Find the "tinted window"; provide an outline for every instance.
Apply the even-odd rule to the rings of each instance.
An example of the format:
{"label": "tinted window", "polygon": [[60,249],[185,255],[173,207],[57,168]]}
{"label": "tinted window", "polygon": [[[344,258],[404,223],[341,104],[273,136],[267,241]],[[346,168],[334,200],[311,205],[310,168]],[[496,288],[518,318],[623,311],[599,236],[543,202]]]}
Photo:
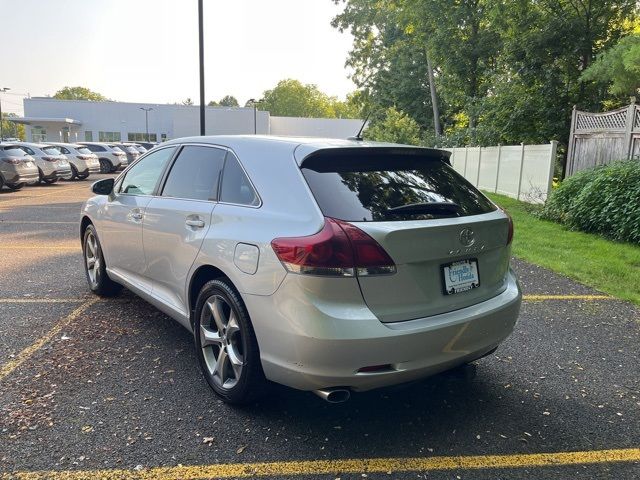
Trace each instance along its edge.
{"label": "tinted window", "polygon": [[91,152],[91,150],[89,148],[85,147],[79,147],[75,149],[78,151],[76,152],[83,154],[90,154]]}
{"label": "tinted window", "polygon": [[49,147],[43,147],[42,150],[45,153],[51,155],[58,155],[60,154],[60,150],[58,148],[51,146],[47,146]]}
{"label": "tinted window", "polygon": [[35,153],[31,148],[24,146],[19,147],[25,152],[30,155],[35,155]]}
{"label": "tinted window", "polygon": [[66,148],[62,146],[58,146],[60,147],[56,147],[62,152],[60,153],[66,154],[70,154],[71,152]]}
{"label": "tinted window", "polygon": [[161,196],[189,199],[204,200],[216,200],[219,178],[224,162],[226,151],[218,148],[195,146],[185,146],[174,163],[169,174]]}
{"label": "tinted window", "polygon": [[11,156],[15,157],[19,157],[26,156],[27,154],[24,150],[19,147],[13,146],[9,146],[1,148],[5,154]]}
{"label": "tinted window", "polygon": [[87,148],[92,152],[104,152],[105,150],[106,149],[102,146],[98,145],[87,145],[86,148]]}
{"label": "tinted window", "polygon": [[224,202],[245,205],[257,206],[259,203],[259,199],[248,178],[242,169],[237,158],[230,152],[229,153],[225,163],[220,200]]}
{"label": "tinted window", "polygon": [[476,215],[496,210],[493,204],[453,169],[439,158],[430,158],[425,154],[409,154],[383,151],[375,152],[362,148],[363,152],[336,152],[334,157],[329,150],[303,162],[302,171],[321,210],[327,216],[348,221],[384,221],[415,220]]}
{"label": "tinted window", "polygon": [[166,164],[174,152],[175,147],[158,150],[146,156],[131,167],[124,178],[119,191],[123,193],[142,195],[150,195],[152,194]]}

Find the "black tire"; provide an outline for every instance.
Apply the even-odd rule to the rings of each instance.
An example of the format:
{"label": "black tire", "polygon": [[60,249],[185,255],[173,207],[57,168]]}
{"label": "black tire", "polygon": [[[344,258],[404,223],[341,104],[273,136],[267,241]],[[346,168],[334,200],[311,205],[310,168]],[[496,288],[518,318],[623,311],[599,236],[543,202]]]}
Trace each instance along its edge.
{"label": "black tire", "polygon": [[50,184],[49,185],[57,183],[59,180],[59,178],[45,179],[43,177],[42,181],[46,184]]}
{"label": "black tire", "polygon": [[72,174],[70,178],[68,179],[71,180],[78,179],[79,177],[77,168],[72,164],[70,164]]}
{"label": "black tire", "polygon": [[[227,279],[216,279],[208,282],[204,285],[199,293],[194,314],[194,341],[201,370],[208,384],[221,399],[227,403],[239,405],[251,403],[265,394],[268,384],[262,369],[258,345],[248,312],[239,294]],[[204,327],[215,329],[215,322],[206,303],[211,298],[221,298],[233,313],[237,322],[237,328],[235,342],[232,337],[224,340],[225,348],[232,348],[236,351],[240,351],[240,356],[242,363],[240,375],[236,376],[229,355],[228,366],[234,374],[234,378],[228,380],[236,383],[230,386],[225,386],[212,373],[208,361],[216,360],[215,353],[217,347],[219,357],[221,348],[213,345],[207,347],[207,359],[202,345],[201,330],[203,320],[210,324]],[[232,323],[228,322],[227,327]]]}
{"label": "black tire", "polygon": [[[94,226],[89,224],[84,232],[82,245],[85,273],[88,284],[92,292],[100,296],[109,297],[117,295],[121,291],[122,286],[110,279],[106,270],[106,265],[99,240]],[[98,265],[94,272],[94,276],[90,273],[89,262],[87,255],[87,251],[92,251],[88,244],[91,238],[95,239],[94,248],[94,257],[97,261]]]}
{"label": "black tire", "polygon": [[83,180],[89,177],[90,173],[88,171],[87,173],[79,174],[77,174],[77,178],[81,180]]}
{"label": "black tire", "polygon": [[117,172],[117,171],[119,167],[117,166],[112,166],[110,170],[110,173],[114,173]]}
{"label": "black tire", "polygon": [[3,177],[2,176],[1,174],[0,177],[0,190],[1,190],[5,182]]}
{"label": "black tire", "polygon": [[10,189],[14,191],[22,189],[22,188],[27,184],[23,182],[22,183],[14,184],[6,184],[6,186]]}
{"label": "black tire", "polygon": [[110,161],[104,158],[100,158],[102,159],[99,159],[100,167],[100,172],[103,173],[110,173],[112,170],[113,166]]}

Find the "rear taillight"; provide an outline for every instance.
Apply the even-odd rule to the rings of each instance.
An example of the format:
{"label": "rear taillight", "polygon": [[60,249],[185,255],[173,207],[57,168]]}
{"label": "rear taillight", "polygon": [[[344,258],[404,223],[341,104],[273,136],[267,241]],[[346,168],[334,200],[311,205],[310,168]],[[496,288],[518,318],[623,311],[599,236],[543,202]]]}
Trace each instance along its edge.
{"label": "rear taillight", "polygon": [[368,234],[351,224],[327,217],[323,229],[319,232],[311,236],[274,239],[271,243],[275,253],[288,271],[301,274],[328,276],[358,276],[396,273],[396,267],[393,261],[381,246],[372,238]]}
{"label": "rear taillight", "polygon": [[507,215],[508,219],[508,228],[507,245],[509,245],[512,243],[514,232],[514,226],[512,217],[507,212],[503,210],[506,215]]}
{"label": "rear taillight", "polygon": [[18,165],[18,164],[22,163],[22,160],[17,158],[4,157],[0,159],[0,161],[14,165]]}
{"label": "rear taillight", "polygon": [[53,157],[43,156],[42,159],[43,160],[51,162],[53,162],[57,161],[57,158]]}

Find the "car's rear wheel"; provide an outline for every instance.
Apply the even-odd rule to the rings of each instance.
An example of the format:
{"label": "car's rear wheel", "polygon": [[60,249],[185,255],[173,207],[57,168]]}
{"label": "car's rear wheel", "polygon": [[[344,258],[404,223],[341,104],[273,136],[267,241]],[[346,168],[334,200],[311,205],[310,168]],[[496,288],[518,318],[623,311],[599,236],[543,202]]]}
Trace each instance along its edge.
{"label": "car's rear wheel", "polygon": [[115,296],[122,288],[122,286],[110,279],[106,271],[106,265],[99,240],[95,229],[93,225],[89,225],[85,230],[83,238],[83,252],[86,277],[91,291],[100,296]]}
{"label": "car's rear wheel", "polygon": [[113,167],[112,165],[107,159],[101,158],[100,160],[99,158],[100,168],[100,172],[103,173],[109,173],[111,172]]}
{"label": "car's rear wheel", "polygon": [[78,179],[79,177],[77,168],[72,164],[70,164],[71,170],[72,173],[70,178],[69,179],[69,180]]}
{"label": "car's rear wheel", "polygon": [[6,186],[10,189],[15,191],[21,189],[27,184],[23,182],[22,183],[12,184],[6,184]]}
{"label": "car's rear wheel", "polygon": [[77,178],[81,180],[83,180],[89,177],[89,172],[85,172],[87,173],[78,174],[80,173],[77,174]]}
{"label": "car's rear wheel", "polygon": [[258,398],[264,394],[267,384],[260,361],[259,349],[250,318],[243,301],[233,286],[227,280],[220,279],[207,282],[201,290],[196,303],[194,327],[194,339],[199,362],[204,375],[211,388],[226,402],[232,404],[246,404]]}
{"label": "car's rear wheel", "polygon": [[48,179],[42,178],[42,181],[46,184],[53,184],[58,182],[59,180],[59,178],[54,178]]}

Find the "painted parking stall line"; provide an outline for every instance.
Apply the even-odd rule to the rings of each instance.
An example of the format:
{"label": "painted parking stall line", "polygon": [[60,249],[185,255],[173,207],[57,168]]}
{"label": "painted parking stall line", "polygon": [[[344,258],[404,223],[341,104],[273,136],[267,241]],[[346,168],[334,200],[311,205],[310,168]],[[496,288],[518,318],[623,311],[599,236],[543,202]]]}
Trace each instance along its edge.
{"label": "painted parking stall line", "polygon": [[400,473],[419,472],[508,469],[543,467],[558,467],[574,465],[605,464],[640,461],[640,448],[548,453],[471,456],[444,456],[420,458],[382,458],[331,460],[270,462],[167,467],[159,467],[136,470],[114,469],[110,470],[22,471],[4,474],[0,478],[4,480],[14,479],[27,480],[151,480],[171,480],[175,479],[190,480],[216,478],[279,477],[288,476],[329,475],[373,473]]}
{"label": "painted parking stall line", "polygon": [[28,359],[36,352],[60,333],[63,328],[64,328],[76,319],[99,300],[98,298],[92,298],[83,303],[75,309],[68,315],[55,324],[49,331],[29,346],[24,349],[16,355],[14,359],[0,366],[0,382],[1,382]]}

